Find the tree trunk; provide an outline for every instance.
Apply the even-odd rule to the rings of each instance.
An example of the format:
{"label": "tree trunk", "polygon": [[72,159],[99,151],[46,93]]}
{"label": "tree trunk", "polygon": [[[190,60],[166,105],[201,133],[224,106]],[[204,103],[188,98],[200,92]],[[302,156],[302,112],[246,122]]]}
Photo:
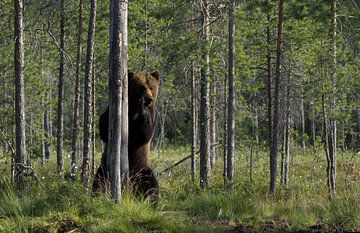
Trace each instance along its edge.
{"label": "tree trunk", "polygon": [[72,141],[71,164],[71,176],[75,177],[77,170],[77,159],[78,147],[79,121],[79,108],[80,88],[80,84],[81,62],[82,40],[83,8],[83,0],[79,0],[79,10],[78,8],[79,16],[78,28],[77,43],[77,52],[76,50],[77,55],[76,62],[75,86],[74,95],[75,93],[74,100],[73,119],[72,132]]}
{"label": "tree trunk", "polygon": [[314,103],[311,101],[309,105],[309,119],[310,127],[311,141],[311,145],[314,147],[316,147],[316,131],[315,118]]}
{"label": "tree trunk", "polygon": [[209,75],[210,70],[209,67],[209,48],[210,18],[209,5],[207,0],[201,1],[202,15],[202,63],[201,67],[200,94],[200,159],[200,183],[201,187],[208,187],[208,174],[210,166],[210,103],[210,99],[209,92],[210,94]]}
{"label": "tree trunk", "polygon": [[271,22],[270,17],[270,13],[267,13],[267,24],[266,31],[267,51],[267,103],[268,117],[269,141],[269,145],[271,145],[272,139],[272,122],[273,116],[272,118],[273,113],[272,106],[273,102],[272,97],[272,66],[271,45],[271,35],[270,26]]}
{"label": "tree trunk", "polygon": [[227,121],[227,178],[230,183],[232,183],[234,178],[234,171],[235,149],[235,84],[234,80],[235,70],[235,42],[234,44],[235,36],[235,19],[234,15],[235,7],[235,0],[230,0],[229,4],[229,37],[228,72],[228,101],[227,108],[228,106]]}
{"label": "tree trunk", "polygon": [[228,99],[227,88],[227,82],[228,76],[226,75],[224,75],[224,116],[223,135],[223,174],[224,184],[228,183],[227,182],[227,154],[228,150],[227,143],[227,129],[228,125],[227,118],[228,107],[227,103]]}
{"label": "tree trunk", "polygon": [[301,150],[303,155],[305,155],[306,146],[305,141],[305,118],[304,101],[303,96],[301,96],[300,103],[300,116],[301,126],[300,130],[301,136],[300,134],[301,140]]}
{"label": "tree trunk", "polygon": [[274,103],[274,113],[273,118],[272,141],[270,147],[270,193],[274,194],[275,190],[277,170],[278,147],[279,139],[279,124],[280,120],[279,113],[279,100],[280,78],[282,66],[281,58],[282,54],[283,33],[284,23],[284,0],[279,0],[278,23],[277,47],[276,54],[276,73],[275,80]]}
{"label": "tree trunk", "polygon": [[145,16],[144,14],[145,20],[144,38],[144,48],[143,59],[142,70],[146,70],[148,61],[148,27],[148,15],[149,11],[148,8],[149,4],[148,0],[145,0],[144,10]]}
{"label": "tree trunk", "polygon": [[217,128],[217,124],[216,112],[217,110],[216,105],[217,107],[216,98],[216,94],[217,96],[216,89],[216,83],[214,80],[211,84],[210,93],[210,104],[211,108],[210,127],[210,145],[211,143],[210,152],[210,160],[211,170],[213,170],[215,169],[216,157],[216,144],[217,138],[216,134]]}
{"label": "tree trunk", "polygon": [[285,121],[283,137],[283,142],[281,160],[281,184],[288,186],[288,176],[289,164],[290,150],[289,152],[290,144],[290,137],[291,123],[291,119],[290,96],[291,91],[290,84],[290,73],[289,71],[288,78],[286,87],[285,102]]}
{"label": "tree trunk", "polygon": [[110,30],[109,81],[109,135],[107,153],[107,164],[109,168],[109,178],[111,186],[111,197],[118,203],[121,199],[121,188],[122,174],[128,174],[128,171],[121,171],[121,168],[128,167],[128,163],[126,166],[120,164],[127,161],[127,149],[128,130],[127,119],[128,114],[127,109],[127,94],[123,91],[127,86],[126,80],[128,75],[127,66],[128,53],[127,38],[127,31],[128,1],[126,0],[122,1],[110,0]]}
{"label": "tree trunk", "polygon": [[90,174],[90,162],[92,131],[92,87],[93,69],[94,47],[95,32],[96,16],[96,0],[92,0],[91,3],[89,23],[87,43],[87,48],[85,70],[85,82],[84,89],[85,93],[84,104],[84,126],[83,149],[82,177],[82,182],[87,186],[88,181]]}
{"label": "tree trunk", "polygon": [[[8,95],[8,91],[6,79],[5,74],[3,77],[3,83],[4,97],[3,108],[6,110],[8,108],[7,103]],[[3,125],[4,123],[3,130],[5,135],[7,135],[8,128],[7,130],[8,124],[8,116],[9,115],[5,114],[3,116]],[[8,147],[8,143],[5,141],[3,141],[3,154],[6,154],[9,148]]]}
{"label": "tree trunk", "polygon": [[64,52],[65,32],[65,14],[64,9],[65,5],[64,1],[66,0],[61,0],[61,7],[60,12],[61,16],[60,21],[60,63],[59,71],[58,94],[58,98],[57,121],[57,170],[58,174],[62,174],[64,169],[63,162],[63,107],[64,85],[64,64],[65,56]]}
{"label": "tree trunk", "polygon": [[95,65],[95,50],[94,52],[93,58],[92,75],[92,118],[92,160],[91,175],[94,176],[95,174],[95,163],[96,145],[96,123],[95,119],[96,115],[96,84]]}
{"label": "tree trunk", "polygon": [[191,126],[192,124],[191,131],[191,159],[191,175],[192,181],[195,181],[196,171],[196,159],[197,137],[197,103],[196,82],[195,73],[194,62],[192,62],[191,67],[191,78],[192,82],[191,91]]}
{"label": "tree trunk", "polygon": [[336,107],[336,93],[337,77],[336,73],[337,67],[337,59],[336,36],[337,32],[336,31],[337,18],[336,15],[337,9],[336,4],[336,0],[333,0],[331,5],[332,21],[332,32],[331,34],[333,59],[332,66],[332,94],[331,98],[330,109],[331,113],[329,119],[329,148],[330,170],[330,187],[331,191],[330,195],[332,198],[335,194],[336,184],[336,153],[337,141],[336,143],[337,135],[337,123],[334,114]]}
{"label": "tree trunk", "polygon": [[15,129],[16,137],[16,152],[14,160],[15,164],[15,183],[17,188],[19,189],[23,188],[24,184],[24,161],[26,153],[25,121],[25,113],[24,78],[24,46],[23,23],[23,0],[14,0],[14,16],[15,14],[14,23],[15,45],[14,61],[15,73],[15,117],[16,131]]}

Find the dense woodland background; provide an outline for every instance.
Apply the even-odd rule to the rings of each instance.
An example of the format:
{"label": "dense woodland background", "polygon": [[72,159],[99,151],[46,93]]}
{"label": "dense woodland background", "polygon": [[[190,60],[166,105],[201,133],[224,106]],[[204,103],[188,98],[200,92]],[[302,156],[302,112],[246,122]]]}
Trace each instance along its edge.
{"label": "dense woodland background", "polygon": [[[233,232],[305,230],[333,231],[360,230],[359,208],[360,204],[360,74],[359,70],[360,30],[360,4],[355,0],[321,1],[316,0],[196,1],[174,0],[130,0],[128,22],[129,68],[136,71],[160,70],[161,78],[157,108],[157,125],[152,144],[151,165],[159,175],[162,199],[159,211],[125,196],[122,207],[112,207],[109,200],[92,198],[76,180],[86,171],[91,175],[97,167],[103,148],[98,134],[97,123],[100,115],[108,106],[109,62],[109,1],[97,1],[93,56],[89,65],[86,60],[90,31],[90,1],[61,0],[24,0],[23,16],[24,26],[24,92],[26,149],[23,167],[28,183],[22,198],[17,199],[11,183],[14,178],[15,131],[14,3],[9,0],[2,0],[0,4],[0,85],[1,146],[0,159],[1,181],[0,232],[47,230],[51,232],[60,230],[138,232],[190,232],[228,231]],[[234,129],[230,125],[231,88],[232,62],[234,62]],[[231,50],[231,9],[234,9],[234,41],[235,57],[229,56]],[[83,161],[84,150],[83,137],[91,135],[89,156]],[[63,113],[59,115],[59,93],[64,93],[61,97]],[[116,218],[121,222],[109,223],[107,218]],[[184,158],[188,158],[174,167],[170,166]],[[60,84],[63,78],[63,92],[59,92]],[[234,133],[234,145],[228,142]],[[60,206],[53,205],[55,200],[64,204]],[[86,89],[90,95],[86,101]],[[74,190],[80,194],[73,196]],[[208,128],[202,128],[203,122]]]}

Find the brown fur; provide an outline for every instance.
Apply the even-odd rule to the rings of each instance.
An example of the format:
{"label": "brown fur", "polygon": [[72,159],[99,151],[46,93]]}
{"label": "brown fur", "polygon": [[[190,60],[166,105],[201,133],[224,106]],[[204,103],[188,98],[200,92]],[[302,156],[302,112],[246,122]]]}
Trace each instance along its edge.
{"label": "brown fur", "polygon": [[[158,199],[159,189],[157,181],[153,172],[148,165],[148,158],[150,151],[150,143],[154,133],[156,113],[156,103],[158,95],[158,84],[160,76],[158,70],[152,73],[140,72],[136,73],[129,71],[128,75],[129,87],[128,91],[129,99],[129,144],[128,146],[129,160],[130,180],[133,184],[135,192],[140,195],[146,197],[150,197],[151,201],[156,202]],[[106,153],[104,153],[101,162],[101,164],[94,179],[93,188],[94,191],[105,191],[104,184],[108,182],[105,176],[106,172]],[[101,115],[99,122],[100,137],[107,144],[108,124],[108,110]]]}

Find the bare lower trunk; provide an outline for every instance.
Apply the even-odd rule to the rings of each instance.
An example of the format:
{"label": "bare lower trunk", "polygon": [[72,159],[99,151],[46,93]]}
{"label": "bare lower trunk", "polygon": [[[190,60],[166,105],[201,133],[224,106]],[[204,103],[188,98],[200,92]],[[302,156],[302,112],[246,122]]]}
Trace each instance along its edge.
{"label": "bare lower trunk", "polygon": [[333,59],[332,68],[332,93],[330,107],[331,111],[331,115],[329,118],[329,148],[330,170],[330,178],[331,196],[334,196],[336,191],[336,164],[337,142],[337,123],[334,114],[337,108],[336,103],[336,96],[337,76],[336,72],[337,68],[337,53],[336,40],[337,34],[336,30],[337,18],[336,14],[337,10],[336,4],[336,0],[333,0],[331,5],[332,21],[332,35],[331,33]]}
{"label": "bare lower trunk", "polygon": [[305,155],[306,146],[305,143],[305,117],[304,106],[304,102],[303,97],[301,97],[300,102],[300,115],[301,127],[300,131],[301,135],[301,150],[303,155]]}
{"label": "bare lower trunk", "polygon": [[228,150],[227,145],[227,126],[228,128],[227,121],[227,114],[228,110],[227,103],[228,99],[227,90],[227,82],[228,76],[226,75],[224,75],[224,116],[223,135],[223,174],[224,184],[228,183],[227,182],[227,154]]}
{"label": "bare lower trunk", "polygon": [[272,106],[273,101],[272,98],[272,65],[271,46],[271,35],[270,26],[271,22],[270,17],[270,13],[268,13],[267,16],[267,24],[266,31],[267,51],[267,102],[268,118],[269,138],[269,145],[271,145],[272,139],[272,122],[273,116],[272,118],[273,113]]}
{"label": "bare lower trunk", "polygon": [[279,136],[280,108],[279,101],[280,79],[282,67],[281,57],[282,55],[283,33],[284,23],[284,0],[279,0],[278,23],[277,47],[276,56],[276,73],[275,80],[274,103],[274,109],[272,135],[272,140],[270,148],[270,193],[274,194],[275,190],[277,171],[278,148],[279,140]]}
{"label": "bare lower trunk", "polygon": [[290,82],[290,78],[289,76],[286,89],[285,106],[285,121],[283,137],[283,142],[281,158],[281,184],[288,186],[288,176],[289,164],[289,160],[290,150],[289,152],[290,144],[290,138],[291,122],[291,118],[290,113],[291,115],[290,102],[290,85],[289,80]]}
{"label": "bare lower trunk", "polygon": [[127,80],[128,73],[127,68],[128,45],[127,47],[128,35],[127,31],[128,1],[126,0],[122,1],[110,0],[110,47],[109,82],[109,130],[107,154],[107,164],[109,168],[109,179],[111,186],[111,197],[118,203],[121,199],[121,192],[122,188],[121,183],[123,177],[122,174],[127,173],[128,175],[128,171],[121,171],[122,168],[127,167],[128,169],[128,165],[120,165],[128,159],[123,157],[128,155],[127,151],[128,125],[126,125],[128,112],[123,110],[127,110],[127,95],[123,93],[124,88],[127,88],[127,83],[124,84],[124,80]]}
{"label": "bare lower trunk", "polygon": [[234,172],[235,150],[235,84],[234,80],[235,70],[235,42],[234,44],[235,36],[235,19],[234,15],[235,7],[235,0],[230,0],[229,11],[229,46],[228,69],[228,99],[227,130],[227,178],[230,183],[232,183],[234,178]]}
{"label": "bare lower trunk", "polygon": [[77,161],[78,147],[79,121],[79,109],[80,87],[80,78],[81,62],[82,40],[82,23],[83,19],[82,15],[83,9],[83,0],[79,0],[79,16],[77,44],[77,55],[76,62],[75,87],[74,94],[75,92],[74,101],[73,117],[72,134],[72,138],[71,167],[71,174],[74,178],[75,177],[77,170]]}
{"label": "bare lower trunk", "polygon": [[94,176],[95,174],[95,163],[96,145],[96,123],[95,119],[96,115],[96,87],[95,89],[96,84],[95,65],[95,52],[93,57],[92,76],[92,130],[92,160],[91,175]]}
{"label": "bare lower trunk", "polygon": [[209,27],[210,19],[209,4],[207,0],[201,1],[202,13],[202,60],[203,60],[201,69],[200,92],[200,132],[200,183],[201,187],[208,187],[208,174],[210,166],[210,99],[209,92],[210,94],[209,75],[210,71],[209,66],[209,35],[210,31]]}
{"label": "bare lower trunk", "polygon": [[62,174],[64,169],[63,162],[63,108],[64,86],[64,62],[65,56],[64,52],[65,32],[65,17],[64,6],[65,8],[64,0],[61,0],[61,8],[60,12],[61,16],[60,23],[60,59],[59,76],[58,89],[58,98],[57,121],[57,170],[58,174]]}
{"label": "bare lower trunk", "polygon": [[197,88],[196,83],[194,66],[194,62],[192,62],[191,67],[191,78],[192,82],[191,91],[191,113],[192,111],[191,120],[191,126],[192,124],[191,131],[191,140],[192,138],[191,145],[191,175],[192,181],[195,181],[196,171],[196,159],[197,137],[197,94],[196,92]]}
{"label": "bare lower trunk", "polygon": [[16,136],[16,152],[14,160],[15,164],[14,168],[15,174],[15,183],[17,188],[19,189],[23,188],[24,184],[24,161],[26,154],[25,122],[25,108],[24,75],[23,71],[24,65],[24,47],[23,24],[23,4],[22,0],[15,0],[14,3],[15,16],[14,21],[15,47],[14,55],[15,79],[15,122],[16,128],[15,132]]}
{"label": "bare lower trunk", "polygon": [[331,164],[329,146],[329,121],[327,111],[326,112],[325,94],[323,94],[322,97],[322,106],[324,125],[324,134],[325,150],[327,162],[327,181],[328,191],[331,198],[332,196],[332,188],[330,180],[331,180],[330,176],[331,172]]}
{"label": "bare lower trunk", "polygon": [[216,105],[217,107],[216,98],[216,94],[217,96],[216,89],[216,82],[211,83],[210,94],[211,92],[210,97],[211,114],[210,121],[210,142],[211,146],[210,153],[210,162],[211,170],[213,170],[215,169],[216,157],[216,143],[217,139],[216,135],[217,127],[216,121],[217,123],[216,112],[217,110]]}
{"label": "bare lower trunk", "polygon": [[89,23],[87,43],[87,48],[85,70],[85,83],[84,88],[85,92],[84,105],[84,127],[83,150],[82,177],[82,182],[87,186],[90,175],[90,162],[92,131],[92,85],[93,69],[94,47],[95,32],[96,12],[96,0],[92,0],[91,5]]}

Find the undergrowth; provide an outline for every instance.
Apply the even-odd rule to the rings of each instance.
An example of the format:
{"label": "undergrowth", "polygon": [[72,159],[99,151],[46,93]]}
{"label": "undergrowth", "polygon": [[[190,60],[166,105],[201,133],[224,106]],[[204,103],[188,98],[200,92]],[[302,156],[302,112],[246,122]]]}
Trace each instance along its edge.
{"label": "undergrowth", "polygon": [[[275,232],[305,230],[315,225],[321,225],[327,231],[360,230],[360,184],[356,177],[356,173],[360,167],[360,158],[350,153],[342,153],[338,160],[337,195],[332,199],[328,199],[326,184],[326,164],[323,156],[316,159],[310,154],[292,156],[288,186],[283,186],[278,183],[275,197],[268,194],[268,157],[266,153],[260,153],[253,163],[251,181],[247,150],[241,150],[236,159],[236,175],[234,184],[225,186],[223,184],[221,155],[218,155],[217,167],[211,172],[209,188],[200,189],[198,180],[193,182],[190,177],[190,161],[186,161],[168,172],[158,177],[161,188],[161,200],[157,207],[152,207],[148,202],[135,199],[127,192],[120,203],[115,203],[104,195],[94,195],[78,181],[60,177],[55,172],[55,161],[42,166],[34,162],[37,179],[28,178],[29,183],[23,192],[17,193],[6,175],[0,179],[0,232],[224,232],[236,229],[241,225],[255,231],[263,232],[271,230]],[[171,150],[153,154],[151,164],[155,171],[160,171],[187,155],[186,149],[176,151]],[[347,169],[344,165],[351,161],[353,170]],[[276,228],[266,228],[269,223]]]}

